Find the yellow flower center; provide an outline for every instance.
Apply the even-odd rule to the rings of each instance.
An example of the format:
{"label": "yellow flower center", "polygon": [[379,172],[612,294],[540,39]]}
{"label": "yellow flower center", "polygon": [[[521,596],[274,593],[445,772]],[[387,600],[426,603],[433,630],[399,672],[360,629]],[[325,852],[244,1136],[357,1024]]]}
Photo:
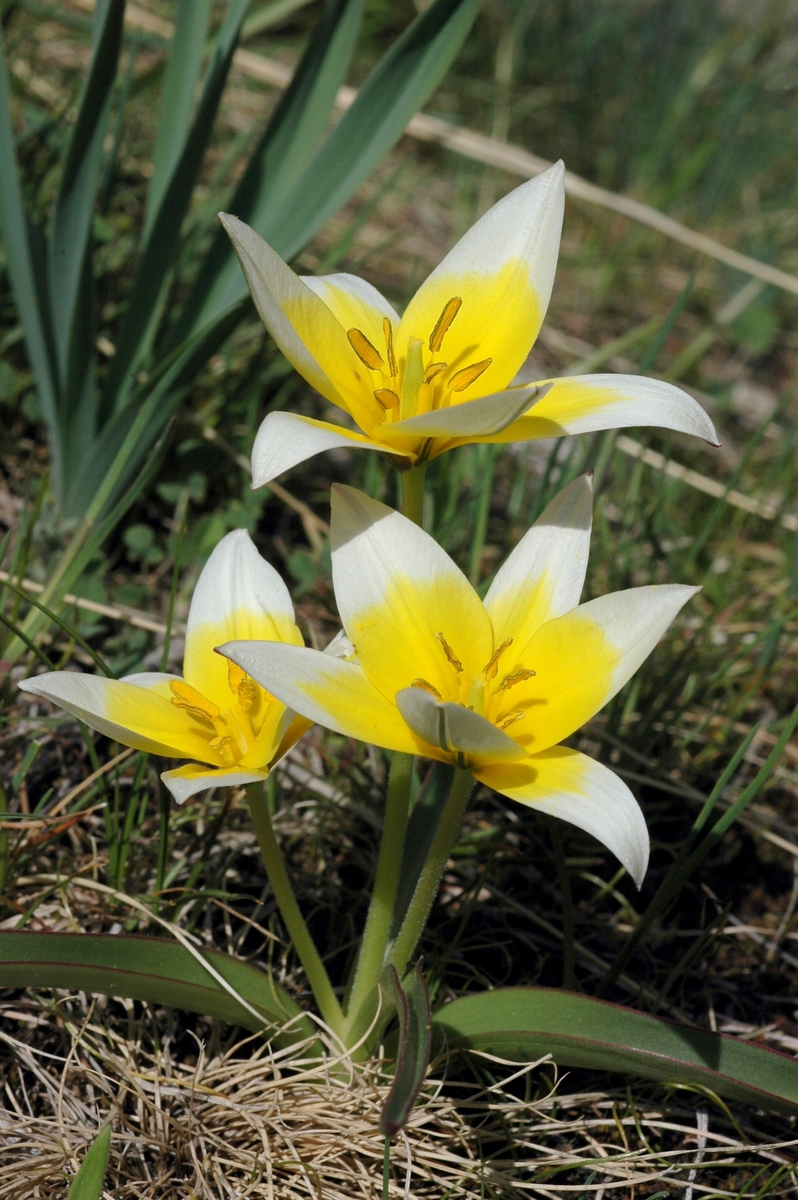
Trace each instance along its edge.
{"label": "yellow flower center", "polygon": [[350,346],[362,365],[371,372],[379,374],[378,386],[373,389],[373,395],[385,413],[384,420],[389,423],[450,405],[452,393],[461,393],[476,382],[494,360],[488,358],[451,371],[447,362],[437,359],[446,335],[462,306],[462,297],[455,296],[447,301],[424,347],[422,339],[410,338],[405,362],[399,364],[395,355],[392,323],[388,317],[383,318],[384,353],[374,345],[360,329],[354,327],[346,331]]}
{"label": "yellow flower center", "polygon": [[257,710],[272,698],[238,666],[228,659],[228,686],[232,698],[223,698],[223,708],[184,680],[172,680],[169,685],[172,695],[172,704],[188,713],[201,724],[208,739],[209,746],[220,753],[229,766],[236,765],[252,748],[256,739],[252,718]]}

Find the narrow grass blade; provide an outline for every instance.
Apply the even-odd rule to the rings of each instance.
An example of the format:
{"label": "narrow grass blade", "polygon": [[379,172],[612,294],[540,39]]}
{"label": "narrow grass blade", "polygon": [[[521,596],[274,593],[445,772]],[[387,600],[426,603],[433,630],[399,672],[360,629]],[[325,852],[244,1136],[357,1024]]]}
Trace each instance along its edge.
{"label": "narrow grass blade", "polygon": [[294,13],[311,3],[311,0],[267,0],[267,2],[256,8],[247,18],[242,29],[241,40],[244,42],[260,34],[291,17]]}
{"label": "narrow grass blade", "polygon": [[420,962],[411,971],[403,984],[394,966],[385,967],[380,984],[389,994],[396,1008],[399,1025],[399,1035],[394,1082],[383,1105],[380,1118],[380,1129],[387,1138],[396,1134],[405,1124],[412,1110],[424,1079],[429,1062],[431,1045],[431,1017],[429,995]]}
{"label": "narrow grass blade", "polygon": [[111,1138],[111,1128],[108,1124],[100,1132],[92,1143],[70,1188],[67,1200],[101,1200],[104,1178],[110,1150]]}
{"label": "narrow grass blade", "polygon": [[412,115],[423,105],[448,69],[469,30],[477,12],[478,0],[436,0],[413,22],[373,70],[353,103],[284,201],[273,220],[270,241],[284,258],[292,258],[322,225],[346,202],[370,171],[395,143]]}
{"label": "narrow grass blade", "polygon": [[738,1039],[640,1013],[625,1007],[555,989],[524,987],[497,989],[459,998],[436,1012],[432,1022],[453,1047],[484,1051],[520,1062],[531,1061],[550,1053],[559,1067],[584,1067],[652,1079],[666,1085],[684,1084],[705,1087],[723,1098],[751,1104],[761,1109],[791,1115],[798,1113],[798,1062],[788,1056]]}
{"label": "narrow grass blade", "polygon": [[[309,162],[329,121],[335,96],[348,69],[362,21],[363,0],[329,0],[298,66],[229,203],[229,210],[255,228],[268,241],[273,234],[272,214]],[[175,338],[185,337],[213,320],[248,293],[246,284],[227,234],[219,228],[180,318]]]}
{"label": "narrow grass blade", "polygon": [[191,125],[191,117],[206,44],[212,0],[179,0],[175,29],[164,79],[156,137],[153,152],[153,173],[147,195],[147,208],[143,237],[146,243],[164,194],[184,147]]}
{"label": "narrow grass blade", "polygon": [[[256,1032],[267,1026],[279,1026],[302,1013],[293,1000],[272,978],[247,963],[217,951],[201,951],[197,958],[178,942],[169,939],[134,935],[80,934],[0,931],[0,987],[66,988],[162,1004],[217,1018]],[[203,959],[227,982],[242,999],[264,1015],[261,1023],[204,969]],[[300,1019],[292,1026],[294,1038],[311,1036],[313,1031],[307,1019]]]}

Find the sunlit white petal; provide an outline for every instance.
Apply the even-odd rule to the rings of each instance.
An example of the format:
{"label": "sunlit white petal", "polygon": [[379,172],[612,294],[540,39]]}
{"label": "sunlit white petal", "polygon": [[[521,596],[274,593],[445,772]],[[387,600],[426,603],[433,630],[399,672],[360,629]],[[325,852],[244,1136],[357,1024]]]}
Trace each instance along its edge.
{"label": "sunlit white petal", "polygon": [[160,777],[178,804],[182,804],[192,796],[202,791],[217,787],[226,786],[238,787],[248,784],[266,781],[269,772],[245,771],[235,768],[226,769],[222,768],[214,770],[192,763],[173,770],[163,772]]}
{"label": "sunlit white petal", "polygon": [[272,412],[265,417],[257,433],[252,452],[252,488],[261,487],[298,464],[324,451],[335,449],[371,449],[383,451],[387,448],[382,443],[371,440],[363,435],[336,425],[285,412]]}
{"label": "sunlit white petal", "polygon": [[511,761],[526,757],[526,752],[500,729],[482,716],[458,704],[438,701],[429,693],[418,687],[409,687],[398,692],[396,696],[397,706],[413,732],[430,746],[435,746],[449,754],[455,752],[463,755],[470,767],[481,762],[494,762]]}
{"label": "sunlit white petal", "polygon": [[421,437],[457,438],[498,434],[530,409],[548,391],[548,384],[541,387],[512,389],[474,400],[420,414],[386,426],[382,432],[387,441],[392,442],[407,439],[414,441]]}

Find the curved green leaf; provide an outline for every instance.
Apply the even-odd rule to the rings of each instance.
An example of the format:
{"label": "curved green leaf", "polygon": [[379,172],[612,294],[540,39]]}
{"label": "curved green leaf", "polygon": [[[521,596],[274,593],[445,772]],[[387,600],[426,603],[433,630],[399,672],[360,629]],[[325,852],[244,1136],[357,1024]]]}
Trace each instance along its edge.
{"label": "curved green leaf", "polygon": [[793,1115],[798,1113],[798,1062],[781,1053],[737,1039],[640,1013],[622,1006],[557,989],[531,987],[498,989],[466,996],[444,1006],[434,1015],[433,1024],[456,1047],[487,1051],[515,1061],[530,1061],[549,1053],[560,1067],[584,1067],[628,1074],[668,1084],[699,1084],[727,1099],[744,1102],[765,1110]]}
{"label": "curved green leaf", "polygon": [[403,983],[392,963],[385,967],[379,986],[387,990],[397,1013],[399,1029],[394,1082],[384,1103],[380,1118],[380,1128],[384,1135],[390,1137],[404,1126],[414,1105],[425,1076],[430,1057],[431,1039],[431,1017],[429,995],[421,964],[417,963]]}
{"label": "curved green leaf", "polygon": [[74,1179],[66,1200],[99,1200],[102,1194],[104,1177],[109,1155],[111,1140],[111,1128],[108,1124],[100,1132],[92,1143],[77,1174]]}
{"label": "curved green leaf", "polygon": [[[245,962],[216,951],[201,951],[197,957],[175,940],[135,935],[80,934],[16,931],[0,931],[0,987],[50,987],[72,989],[162,1004],[217,1018],[253,1031],[261,1031],[266,1026],[281,1026],[294,1017],[298,1017],[288,1033],[280,1036],[281,1041],[297,1041],[314,1035],[312,1025],[286,991],[268,975]],[[263,1015],[261,1021],[217,981],[200,959],[204,960],[246,1003]]]}

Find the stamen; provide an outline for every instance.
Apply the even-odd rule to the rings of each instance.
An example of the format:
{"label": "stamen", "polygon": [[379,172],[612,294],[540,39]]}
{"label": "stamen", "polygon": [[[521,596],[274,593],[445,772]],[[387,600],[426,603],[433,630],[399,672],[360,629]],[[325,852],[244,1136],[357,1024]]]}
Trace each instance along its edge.
{"label": "stamen", "polygon": [[442,696],[438,689],[436,688],[426,680],[420,677],[416,677],[412,682],[410,686],[424,690],[442,702]]}
{"label": "stamen", "polygon": [[536,676],[536,672],[532,670],[521,668],[504,679],[499,686],[498,691],[506,690],[518,683]]}
{"label": "stamen", "polygon": [[449,381],[449,386],[450,390],[457,392],[463,391],[479,378],[483,373],[492,363],[492,358],[488,358],[479,362],[466,367],[456,372]]}
{"label": "stamen", "polygon": [[374,370],[380,369],[385,362],[379,352],[362,332],[356,328],[352,328],[347,331],[347,337],[355,353],[367,368]]}
{"label": "stamen", "polygon": [[508,715],[499,722],[498,728],[505,730],[511,725],[525,716],[524,712],[520,710],[516,710]]}
{"label": "stamen", "polygon": [[213,739],[208,743],[211,748],[218,749],[222,749],[234,743],[234,739],[229,735],[220,735]]}
{"label": "stamen", "polygon": [[434,362],[429,365],[424,375],[423,382],[426,383],[430,383],[435,377],[448,368],[448,364],[443,362]]}
{"label": "stamen", "polygon": [[173,694],[172,703],[183,710],[187,711],[198,719],[213,723],[220,713],[220,709],[198,691],[182,680],[173,680],[169,685]]}
{"label": "stamen", "polygon": [[254,682],[250,678],[245,678],[240,683],[237,690],[237,697],[241,708],[246,712],[252,707],[256,700],[257,696],[257,688]]}
{"label": "stamen", "polygon": [[445,336],[461,307],[463,300],[459,297],[452,297],[445,305],[429,338],[429,350],[436,354],[440,349]]}
{"label": "stamen", "polygon": [[230,659],[227,660],[228,672],[228,686],[233,694],[237,694],[240,685],[246,678],[246,674],[244,670]]}
{"label": "stamen", "polygon": [[510,647],[513,643],[513,638],[510,637],[495,651],[488,663],[483,670],[483,674],[487,680],[491,680],[495,678],[497,673],[499,660],[504,651]]}
{"label": "stamen", "polygon": [[390,319],[385,317],[383,321],[383,328],[386,346],[386,351],[390,377],[395,378],[398,374],[398,367],[394,351],[392,325]]}
{"label": "stamen", "polygon": [[442,633],[438,632],[436,636],[442,646],[447,659],[454,668],[457,673],[462,673],[464,669],[462,662],[458,659]]}
{"label": "stamen", "polygon": [[400,402],[400,398],[392,389],[376,389],[374,393],[375,398],[384,409],[388,410],[399,407]]}

